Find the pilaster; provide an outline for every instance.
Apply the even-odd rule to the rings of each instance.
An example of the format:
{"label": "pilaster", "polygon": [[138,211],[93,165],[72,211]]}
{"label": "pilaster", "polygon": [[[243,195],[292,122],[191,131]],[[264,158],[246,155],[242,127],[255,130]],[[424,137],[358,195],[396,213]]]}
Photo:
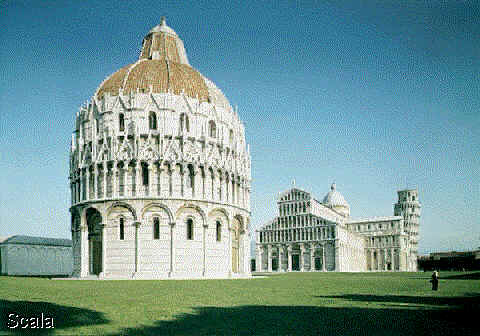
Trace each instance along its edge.
{"label": "pilaster", "polygon": [[291,272],[292,270],[292,246],[290,243],[287,248],[288,264],[288,271]]}
{"label": "pilaster", "polygon": [[314,243],[311,243],[310,248],[310,269],[311,271],[315,271],[315,247]]}
{"label": "pilaster", "polygon": [[174,243],[174,228],[176,223],[175,222],[171,222],[169,223],[170,229],[170,267],[168,276],[171,277],[173,277],[175,272],[175,267],[174,269],[175,262]]}
{"label": "pilaster", "polygon": [[304,256],[305,248],[304,243],[300,243],[300,262],[299,260],[300,266],[300,271],[303,272],[305,271],[304,264]]}
{"label": "pilaster", "polygon": [[268,255],[267,260],[268,264],[267,268],[268,272],[272,272],[272,246],[273,245],[269,244],[267,246]]}

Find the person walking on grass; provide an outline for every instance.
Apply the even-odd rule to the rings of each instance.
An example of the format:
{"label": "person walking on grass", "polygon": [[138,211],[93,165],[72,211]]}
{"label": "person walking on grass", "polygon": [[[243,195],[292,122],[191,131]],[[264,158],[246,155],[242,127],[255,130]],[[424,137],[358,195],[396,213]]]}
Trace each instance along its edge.
{"label": "person walking on grass", "polygon": [[432,283],[432,290],[437,291],[438,289],[438,272],[436,271],[434,271],[431,278],[430,282]]}

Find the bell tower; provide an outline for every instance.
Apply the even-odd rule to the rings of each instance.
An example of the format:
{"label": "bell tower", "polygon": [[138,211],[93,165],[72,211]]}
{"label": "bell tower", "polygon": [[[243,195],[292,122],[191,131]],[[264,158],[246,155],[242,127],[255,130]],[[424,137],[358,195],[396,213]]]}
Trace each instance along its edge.
{"label": "bell tower", "polygon": [[417,271],[418,242],[419,240],[419,220],[421,213],[421,205],[418,198],[418,189],[406,189],[398,191],[398,200],[394,207],[394,216],[402,216],[404,220],[403,233],[408,234],[407,248],[408,252],[407,261],[407,269],[410,271]]}

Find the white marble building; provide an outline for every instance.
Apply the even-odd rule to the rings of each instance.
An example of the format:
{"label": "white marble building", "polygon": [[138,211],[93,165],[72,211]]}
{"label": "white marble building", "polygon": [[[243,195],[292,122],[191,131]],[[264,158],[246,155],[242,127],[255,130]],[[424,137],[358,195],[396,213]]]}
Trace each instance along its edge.
{"label": "white marble building", "polygon": [[70,155],[71,218],[74,264],[73,276],[154,278],[241,277],[250,275],[250,155],[245,140],[244,125],[218,87],[190,66],[181,38],[162,20],[161,24],[155,27],[144,37],[138,61],[122,68],[105,79],[100,85],[89,102],[82,106],[77,114]]}
{"label": "white marble building", "polygon": [[328,271],[351,272],[376,271],[417,271],[417,254],[419,219],[421,206],[418,199],[418,191],[414,189],[398,191],[398,201],[394,206],[394,216],[362,219],[351,219],[349,205],[333,184],[321,203],[314,199],[310,193],[295,187],[281,194],[278,201],[279,215],[256,231],[256,271]]}

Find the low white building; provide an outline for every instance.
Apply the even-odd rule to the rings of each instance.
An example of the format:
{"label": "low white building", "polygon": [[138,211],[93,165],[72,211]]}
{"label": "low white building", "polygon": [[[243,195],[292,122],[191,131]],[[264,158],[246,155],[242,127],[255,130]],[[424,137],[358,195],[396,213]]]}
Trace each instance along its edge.
{"label": "low white building", "polygon": [[72,273],[72,241],[67,239],[61,239],[16,235],[7,237],[0,238],[0,274],[4,275],[25,276],[70,276]]}
{"label": "low white building", "polygon": [[359,219],[351,219],[349,205],[333,184],[330,191],[320,203],[310,193],[295,187],[281,194],[278,201],[279,215],[256,231],[256,271],[337,271],[344,272],[383,271],[417,271],[417,262],[418,229],[421,205],[418,200],[418,191],[411,189],[398,191],[398,201],[394,206],[394,216]]}

